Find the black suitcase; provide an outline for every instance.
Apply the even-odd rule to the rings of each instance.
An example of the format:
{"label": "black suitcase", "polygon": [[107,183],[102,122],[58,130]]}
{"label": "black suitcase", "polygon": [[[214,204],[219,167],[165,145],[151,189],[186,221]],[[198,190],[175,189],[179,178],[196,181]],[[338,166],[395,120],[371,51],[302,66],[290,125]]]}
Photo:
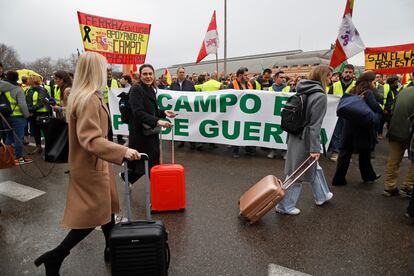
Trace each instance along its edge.
{"label": "black suitcase", "polygon": [[111,255],[111,270],[113,276],[136,275],[144,276],[149,275],[167,275],[170,259],[170,255],[168,243],[168,238],[165,226],[160,220],[151,220],[150,183],[148,171],[148,156],[141,153],[141,158],[145,158],[146,198],[146,220],[131,221],[131,212],[128,183],[128,173],[127,162],[124,162],[125,192],[125,203],[128,215],[128,221],[116,224],[111,232],[109,243]]}

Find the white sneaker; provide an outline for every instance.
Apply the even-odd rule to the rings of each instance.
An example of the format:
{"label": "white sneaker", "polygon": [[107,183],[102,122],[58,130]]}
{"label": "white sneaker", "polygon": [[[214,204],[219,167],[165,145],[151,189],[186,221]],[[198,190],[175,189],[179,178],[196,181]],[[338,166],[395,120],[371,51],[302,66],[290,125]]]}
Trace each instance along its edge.
{"label": "white sneaker", "polygon": [[320,206],[324,204],[326,202],[332,199],[333,198],[333,194],[334,193],[330,192],[326,195],[326,199],[322,201],[319,201],[315,200],[315,204],[318,206]]}
{"label": "white sneaker", "polygon": [[267,158],[272,159],[276,158],[275,157],[276,151],[275,150],[271,150],[267,156]]}
{"label": "white sneaker", "polygon": [[282,210],[277,207],[275,207],[276,212],[283,214],[292,215],[296,215],[300,214],[301,210],[300,212],[300,209],[296,208],[292,209],[292,210],[287,212]]}

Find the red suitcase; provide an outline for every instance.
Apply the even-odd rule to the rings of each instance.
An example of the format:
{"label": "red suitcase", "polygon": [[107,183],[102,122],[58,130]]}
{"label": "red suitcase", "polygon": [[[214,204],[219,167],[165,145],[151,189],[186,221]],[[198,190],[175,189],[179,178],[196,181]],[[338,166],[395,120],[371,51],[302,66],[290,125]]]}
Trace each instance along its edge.
{"label": "red suitcase", "polygon": [[161,164],[154,166],[151,170],[151,203],[152,201],[151,211],[159,212],[162,211],[176,211],[186,209],[185,179],[185,171],[183,166],[174,163],[174,129],[172,129],[172,164],[162,164],[162,136],[160,139]]}

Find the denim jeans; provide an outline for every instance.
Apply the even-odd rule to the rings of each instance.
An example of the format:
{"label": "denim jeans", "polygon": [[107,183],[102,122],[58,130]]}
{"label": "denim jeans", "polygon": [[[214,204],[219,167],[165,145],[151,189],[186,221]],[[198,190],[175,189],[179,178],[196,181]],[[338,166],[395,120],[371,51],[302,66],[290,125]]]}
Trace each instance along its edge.
{"label": "denim jeans", "polygon": [[11,130],[7,133],[6,142],[7,145],[13,145],[15,149],[15,155],[16,159],[22,156],[23,146],[22,142],[23,142],[25,128],[27,124],[27,120],[22,116],[15,116],[10,117],[9,122],[13,130],[17,136],[20,140],[21,141],[16,141],[16,138]]}
{"label": "denim jeans", "polygon": [[338,118],[334,131],[330,145],[330,147],[331,151],[335,153],[339,153],[341,145],[341,141],[342,131],[344,123],[344,119],[340,118]]}
{"label": "denim jeans", "polygon": [[[311,183],[310,182],[314,197],[316,201],[325,201],[329,192],[330,192],[322,169],[317,162],[317,168],[314,180]],[[293,185],[288,189],[286,190],[285,195],[283,199],[277,206],[277,208],[284,212],[289,212],[296,208],[296,204],[298,200],[301,191],[302,183],[298,183]]]}

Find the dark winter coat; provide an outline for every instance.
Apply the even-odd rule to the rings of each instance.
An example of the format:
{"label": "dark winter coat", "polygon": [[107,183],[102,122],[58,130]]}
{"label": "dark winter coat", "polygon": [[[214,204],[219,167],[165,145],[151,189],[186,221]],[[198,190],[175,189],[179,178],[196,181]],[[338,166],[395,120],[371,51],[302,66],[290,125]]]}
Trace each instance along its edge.
{"label": "dark winter coat", "polygon": [[414,113],[414,87],[410,87],[402,90],[399,94],[396,100],[394,112],[391,121],[389,129],[387,133],[387,137],[392,141],[403,143],[407,145],[409,141],[410,137],[410,130],[409,132],[410,125],[408,117]]}
{"label": "dark winter coat", "polygon": [[170,90],[179,91],[195,91],[195,89],[194,84],[190,81],[186,79],[183,82],[181,88],[178,80],[170,85]]}
{"label": "dark winter coat", "polygon": [[[159,164],[160,162],[160,146],[159,135],[155,134],[147,136],[144,135],[144,129],[142,123],[156,128],[159,118],[165,118],[166,116],[164,111],[158,109],[156,97],[156,91],[153,87],[149,87],[144,84],[137,84],[132,86],[129,92],[129,102],[132,113],[132,121],[130,124],[129,147],[137,150],[141,153],[146,153],[149,157],[149,168]],[[129,162],[129,168],[138,174],[144,174],[144,161],[142,160]]]}
{"label": "dark winter coat", "polygon": [[[344,120],[344,126],[342,132],[342,137],[341,148],[343,149],[351,147],[355,150],[372,150],[376,142],[376,124],[370,127],[362,126],[348,120]],[[376,113],[381,114],[382,110],[378,102],[377,102],[373,91],[368,90],[364,92],[365,94],[365,100],[369,107]]]}

